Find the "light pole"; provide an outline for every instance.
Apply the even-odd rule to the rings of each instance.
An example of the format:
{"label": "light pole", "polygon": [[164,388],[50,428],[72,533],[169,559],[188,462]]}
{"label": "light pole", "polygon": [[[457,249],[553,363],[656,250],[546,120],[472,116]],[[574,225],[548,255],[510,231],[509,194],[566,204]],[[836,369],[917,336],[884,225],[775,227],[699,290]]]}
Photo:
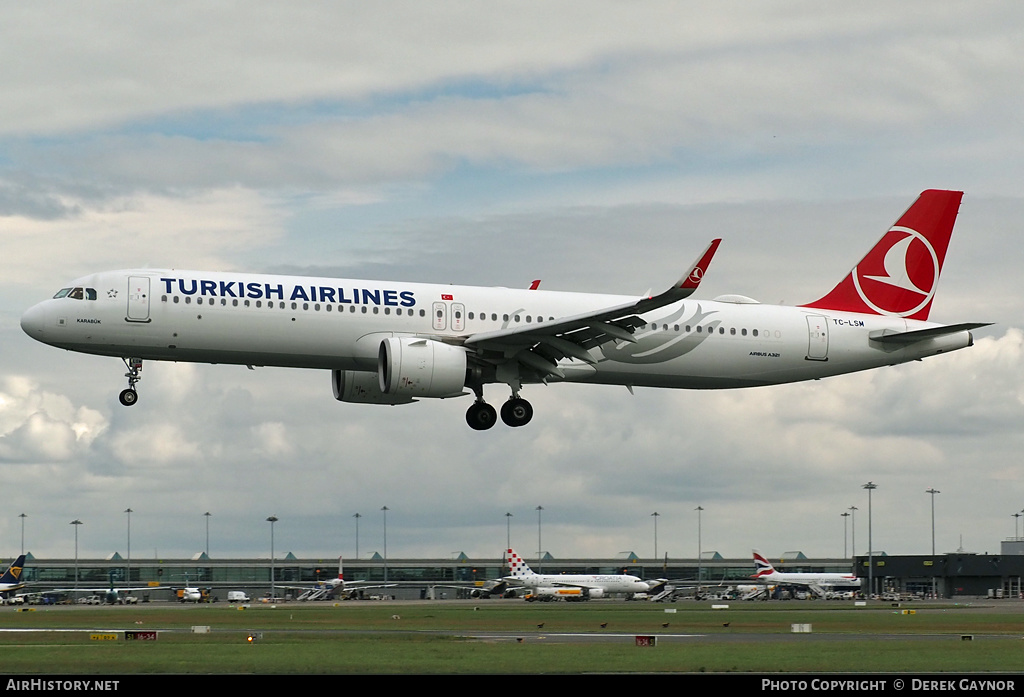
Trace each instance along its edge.
{"label": "light pole", "polygon": [[134,511],[129,507],[124,511],[127,515],[127,556],[126,579],[126,584],[130,586],[131,585],[130,566],[131,559],[130,536],[130,527],[131,513]]}
{"label": "light pole", "polygon": [[205,552],[207,557],[209,557],[209,520],[212,515],[209,511],[204,513],[205,523]]}
{"label": "light pole", "polygon": [[1019,539],[1019,519],[1024,513],[1018,512],[1011,515],[1015,518],[1015,538],[1014,536],[1015,541]]}
{"label": "light pole", "polygon": [[850,506],[849,509],[851,517],[850,521],[851,525],[851,556],[855,559],[856,555],[855,534],[855,511],[859,509],[855,506]]}
{"label": "light pole", "polygon": [[69,523],[74,526],[75,534],[75,590],[77,594],[79,576],[78,561],[78,526],[83,524],[81,520],[75,519]]}
{"label": "light pole", "polygon": [[276,573],[275,566],[274,543],[274,524],[279,520],[276,516],[272,515],[265,520],[270,523],[271,539],[270,555],[271,571],[271,603],[276,596],[276,590],[275,579]]}
{"label": "light pole", "polygon": [[935,495],[941,492],[933,488],[929,488],[925,492],[931,495],[931,554],[935,556]]}
{"label": "light pole", "polygon": [[506,554],[510,546],[510,522],[513,515],[511,512],[506,512],[505,516],[506,518]]}
{"label": "light pole", "polygon": [[657,526],[658,518],[661,515],[656,511],[651,514],[654,520],[654,559],[657,560],[658,558],[658,549],[657,530]]}
{"label": "light pole", "polygon": [[25,519],[27,516],[24,512],[18,515],[21,520],[21,549],[20,554],[24,554],[24,541]]}
{"label": "light pole", "polygon": [[536,506],[538,525],[538,571],[542,571],[542,547],[541,524],[541,516],[543,509],[541,505]]}
{"label": "light pole", "polygon": [[702,579],[702,511],[704,510],[700,505],[695,509],[698,513],[698,569],[697,590],[697,594],[700,595],[700,586]]}
{"label": "light pole", "polygon": [[381,508],[383,515],[384,548],[384,583],[388,583],[388,566],[387,543],[387,512],[389,509],[386,505]]}
{"label": "light pole", "polygon": [[852,514],[848,512],[844,512],[840,514],[843,519],[844,525],[844,550],[843,559],[847,558],[847,520]]}
{"label": "light pole", "polygon": [[868,512],[869,520],[869,545],[868,554],[869,572],[868,576],[869,580],[869,598],[874,593],[873,576],[873,551],[872,528],[872,491],[877,488],[877,485],[870,481],[861,487],[868,491],[868,498],[869,508]]}
{"label": "light pole", "polygon": [[354,558],[359,559],[359,519],[363,516],[357,512],[352,516],[355,520],[355,538],[356,542],[355,546],[355,550],[356,554]]}

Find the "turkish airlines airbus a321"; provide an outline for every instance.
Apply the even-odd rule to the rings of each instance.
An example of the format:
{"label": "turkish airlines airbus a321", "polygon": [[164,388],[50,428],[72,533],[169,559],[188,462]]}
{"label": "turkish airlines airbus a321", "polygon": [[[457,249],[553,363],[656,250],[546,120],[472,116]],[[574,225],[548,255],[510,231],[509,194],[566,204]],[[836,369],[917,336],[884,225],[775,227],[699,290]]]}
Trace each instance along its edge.
{"label": "turkish airlines airbus a321", "polygon": [[492,427],[499,413],[484,400],[484,386],[502,382],[512,393],[501,409],[501,419],[511,427],[529,423],[534,409],[520,394],[525,384],[568,382],[693,389],[754,387],[815,379],[911,361],[973,345],[971,330],[986,324],[938,325],[927,320],[963,192],[926,190],[836,287],[819,300],[798,307],[766,305],[744,296],[726,295],[710,300],[690,300],[720,243],[716,238],[674,285],[656,296],[628,297],[551,291],[235,273],[143,269],[103,272],[78,279],[24,313],[20,325],[31,338],[66,350],[123,358],[129,386],[119,394],[122,405],[134,405],[144,359],[330,370],[335,399],[346,402],[397,405],[428,398],[450,398],[474,392],[476,398],[465,418],[477,431]]}

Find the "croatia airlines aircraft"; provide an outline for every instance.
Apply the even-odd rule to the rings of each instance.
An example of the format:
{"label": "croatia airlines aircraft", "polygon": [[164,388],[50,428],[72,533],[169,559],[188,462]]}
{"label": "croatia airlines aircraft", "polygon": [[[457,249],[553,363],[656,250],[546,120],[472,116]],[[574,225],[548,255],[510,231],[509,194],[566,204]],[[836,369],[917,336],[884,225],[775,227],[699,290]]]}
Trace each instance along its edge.
{"label": "croatia airlines aircraft", "polygon": [[484,386],[503,383],[511,394],[499,413],[509,427],[530,422],[534,409],[519,393],[527,384],[568,382],[693,389],[752,387],[809,380],[907,362],[971,346],[977,322],[944,326],[927,321],[963,192],[926,190],[840,283],[820,299],[798,307],[765,305],[742,295],[724,295],[711,300],[690,300],[720,243],[717,238],[666,291],[653,296],[629,297],[551,291],[214,272],[145,269],[103,272],[77,279],[24,313],[20,325],[31,338],[67,350],[122,358],[129,386],[119,394],[122,405],[134,405],[144,359],[330,370],[334,398],[344,402],[397,405],[424,399],[476,395],[465,417],[472,429],[485,430],[495,423],[499,412],[484,400]]}
{"label": "croatia airlines aircraft", "polygon": [[576,600],[583,600],[602,597],[609,594],[618,593],[631,594],[648,592],[652,585],[635,576],[622,574],[595,575],[585,574],[538,574],[532,571],[525,561],[512,549],[507,549],[505,555],[505,560],[511,572],[503,580],[529,588],[534,598],[558,598]]}
{"label": "croatia airlines aircraft", "polygon": [[758,582],[770,584],[791,585],[808,587],[820,595],[824,595],[824,590],[838,587],[847,588],[860,588],[861,580],[855,574],[781,572],[777,571],[758,550],[753,550],[753,557],[756,571],[753,576]]}

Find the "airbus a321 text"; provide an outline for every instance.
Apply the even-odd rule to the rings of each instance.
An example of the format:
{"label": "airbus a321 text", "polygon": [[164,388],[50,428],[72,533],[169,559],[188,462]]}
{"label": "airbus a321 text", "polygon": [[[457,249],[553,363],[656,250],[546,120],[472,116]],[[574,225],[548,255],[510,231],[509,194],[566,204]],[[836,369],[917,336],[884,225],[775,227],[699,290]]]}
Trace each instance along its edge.
{"label": "airbus a321 text", "polygon": [[911,361],[971,346],[976,323],[945,325],[927,322],[962,192],[926,190],[840,283],[820,299],[802,306],[770,306],[736,294],[691,301],[721,241],[716,238],[672,286],[655,296],[629,297],[551,291],[233,273],[145,269],[103,272],[77,279],[23,314],[21,327],[33,339],[72,351],[122,358],[129,386],[119,394],[122,405],[134,405],[144,359],[330,370],[335,399],[345,402],[397,405],[428,398],[449,398],[475,393],[465,419],[476,430],[491,428],[499,412],[484,399],[484,387],[503,383],[511,393],[499,411],[507,426],[523,426],[531,420],[534,408],[520,394],[526,384],[569,382],[688,389],[740,388],[811,380]]}

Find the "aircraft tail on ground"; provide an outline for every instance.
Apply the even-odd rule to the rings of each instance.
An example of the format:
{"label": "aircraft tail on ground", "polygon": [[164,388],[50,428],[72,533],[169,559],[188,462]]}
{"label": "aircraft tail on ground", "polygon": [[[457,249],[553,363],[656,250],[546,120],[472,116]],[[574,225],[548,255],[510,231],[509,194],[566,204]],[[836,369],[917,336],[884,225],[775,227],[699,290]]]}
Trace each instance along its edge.
{"label": "aircraft tail on ground", "polygon": [[752,578],[760,578],[766,576],[770,576],[776,573],[776,571],[771,563],[757,550],[753,550],[753,556],[755,568],[755,574],[753,574]]}
{"label": "aircraft tail on ground", "polygon": [[524,559],[517,554],[512,548],[506,550],[505,556],[505,560],[510,570],[510,577],[520,578],[532,576],[536,575],[527,564]]}
{"label": "aircraft tail on ground", "polygon": [[26,557],[22,553],[0,577],[0,584],[17,584],[21,583],[21,576],[25,562]]}
{"label": "aircraft tail on ground", "polygon": [[946,252],[963,194],[958,191],[926,190],[840,283],[822,298],[804,306],[819,309],[892,316],[924,321],[928,319]]}

